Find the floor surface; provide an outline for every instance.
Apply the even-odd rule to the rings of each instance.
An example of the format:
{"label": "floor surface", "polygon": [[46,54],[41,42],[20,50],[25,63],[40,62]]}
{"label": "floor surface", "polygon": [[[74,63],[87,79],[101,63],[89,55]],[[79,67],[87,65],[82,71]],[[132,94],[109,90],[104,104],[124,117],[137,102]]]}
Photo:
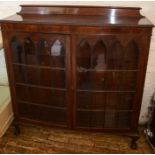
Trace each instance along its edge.
{"label": "floor surface", "polygon": [[50,128],[28,125],[27,125],[26,124],[21,126],[21,133],[18,137],[13,134],[14,130],[13,126],[10,127],[6,133],[0,140],[0,153],[43,153],[41,154],[48,153],[102,153],[137,153],[153,153],[152,149],[150,147],[147,143],[144,135],[141,133],[140,139],[138,141],[139,148],[137,150],[133,150],[129,148],[130,142],[130,138],[113,134],[98,133],[74,131],[67,130],[54,128]]}

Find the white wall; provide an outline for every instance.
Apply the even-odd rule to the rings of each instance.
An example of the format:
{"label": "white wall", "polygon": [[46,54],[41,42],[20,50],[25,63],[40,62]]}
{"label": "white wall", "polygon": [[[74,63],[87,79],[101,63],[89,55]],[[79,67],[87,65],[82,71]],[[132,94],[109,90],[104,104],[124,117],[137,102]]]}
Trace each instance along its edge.
{"label": "white wall", "polygon": [[[155,2],[141,2],[135,1],[131,2],[118,1],[120,2],[112,1],[106,1],[102,2],[97,1],[91,2],[86,1],[84,2],[75,1],[71,2],[59,2],[53,1],[49,2],[43,1],[45,2],[38,2],[34,1],[28,2],[8,2],[2,1],[4,2],[0,2],[0,19],[11,15],[19,11],[20,9],[19,5],[22,4],[58,4],[73,5],[71,4],[78,5],[91,5],[114,6],[125,6],[142,7],[142,9],[141,14],[147,17],[155,24]],[[155,86],[155,31],[154,29],[153,33],[150,50],[149,60],[148,65],[146,78],[144,92],[142,106],[140,118],[140,123],[145,123],[147,120],[147,116],[148,108],[150,97],[152,94],[154,90]]]}
{"label": "white wall", "polygon": [[8,85],[8,79],[7,74],[5,61],[4,56],[4,51],[2,48],[0,51],[0,86],[5,85],[9,86]]}

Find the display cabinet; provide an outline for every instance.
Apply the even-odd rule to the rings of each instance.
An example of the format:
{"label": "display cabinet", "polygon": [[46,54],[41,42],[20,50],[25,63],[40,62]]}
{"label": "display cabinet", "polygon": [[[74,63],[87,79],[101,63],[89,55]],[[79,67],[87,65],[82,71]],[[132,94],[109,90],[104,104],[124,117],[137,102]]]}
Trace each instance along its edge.
{"label": "display cabinet", "polygon": [[81,129],[91,131],[114,132],[120,134],[127,135],[132,137],[131,147],[136,149],[136,140],[138,139],[137,130],[146,70],[151,34],[153,25],[143,16],[139,14],[140,8],[120,7],[74,6],[59,6],[37,5],[22,5],[21,11],[17,14],[0,21],[2,30],[10,87],[15,118],[16,131],[19,132],[19,124],[23,122],[52,126],[58,126],[73,129]]}

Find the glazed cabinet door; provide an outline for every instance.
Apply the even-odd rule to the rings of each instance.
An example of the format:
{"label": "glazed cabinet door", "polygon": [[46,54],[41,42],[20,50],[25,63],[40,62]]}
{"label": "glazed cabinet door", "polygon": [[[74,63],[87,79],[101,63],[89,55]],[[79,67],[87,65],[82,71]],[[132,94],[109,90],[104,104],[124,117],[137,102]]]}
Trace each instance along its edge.
{"label": "glazed cabinet door", "polygon": [[69,38],[64,35],[49,34],[37,33],[15,33],[10,35],[9,41],[10,43],[10,50],[12,57],[12,63],[14,75],[14,83],[16,95],[16,103],[18,111],[18,114],[21,119],[39,122],[43,122],[47,124],[51,124],[63,126],[68,126],[68,91],[68,82],[66,77],[68,76],[68,60],[67,55],[69,55]]}
{"label": "glazed cabinet door", "polygon": [[75,51],[75,78],[76,82],[75,89],[76,90],[75,99],[76,106],[75,107],[75,128],[96,129],[102,130],[103,129],[130,129],[132,125],[132,121],[135,101],[136,101],[136,94],[137,80],[139,64],[139,53],[140,53],[136,39],[130,36],[126,35],[103,35],[101,36],[76,36],[75,41],[76,46]]}

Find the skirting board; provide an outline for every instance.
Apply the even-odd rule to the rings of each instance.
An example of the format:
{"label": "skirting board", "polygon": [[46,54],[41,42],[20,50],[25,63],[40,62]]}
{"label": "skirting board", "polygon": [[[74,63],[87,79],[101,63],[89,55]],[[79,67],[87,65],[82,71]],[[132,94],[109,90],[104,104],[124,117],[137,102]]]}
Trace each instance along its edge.
{"label": "skirting board", "polygon": [[0,116],[0,125],[1,123],[0,128],[0,137],[2,137],[5,133],[7,129],[8,129],[12,122],[14,118],[12,110],[11,103],[7,103],[9,104],[3,105],[6,107],[3,107],[3,111],[0,110],[1,111]]}
{"label": "skirting board", "polygon": [[11,115],[10,116],[6,122],[3,126],[0,131],[0,137],[2,137],[5,133],[13,121],[14,117],[13,118],[13,114]]}

